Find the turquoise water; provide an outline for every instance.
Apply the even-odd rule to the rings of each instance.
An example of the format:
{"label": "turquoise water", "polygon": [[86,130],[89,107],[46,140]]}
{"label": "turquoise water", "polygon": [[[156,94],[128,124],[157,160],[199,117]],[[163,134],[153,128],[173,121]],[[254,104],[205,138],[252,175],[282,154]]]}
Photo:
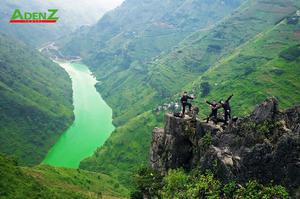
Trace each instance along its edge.
{"label": "turquoise water", "polygon": [[81,64],[59,63],[68,73],[72,80],[73,92],[73,97],[75,120],[72,126],[65,132],[63,134],[58,141],[52,148],[44,160],[43,163],[48,165],[71,168],[78,168],[80,161],[87,157],[92,155],[95,150],[104,143],[114,129],[112,122],[112,110],[101,97],[94,87],[96,81],[86,65]]}

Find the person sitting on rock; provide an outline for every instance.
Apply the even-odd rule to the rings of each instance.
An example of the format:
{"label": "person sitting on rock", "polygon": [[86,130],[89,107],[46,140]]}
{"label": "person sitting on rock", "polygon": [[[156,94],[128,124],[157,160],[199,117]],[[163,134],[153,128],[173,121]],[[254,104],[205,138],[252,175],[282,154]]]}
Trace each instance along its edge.
{"label": "person sitting on rock", "polygon": [[205,102],[210,105],[211,109],[211,112],[209,116],[208,116],[206,120],[207,124],[208,122],[212,117],[212,119],[214,122],[215,123],[217,122],[217,118],[218,110],[220,107],[216,101],[214,100],[211,102],[210,102],[206,100]]}
{"label": "person sitting on rock", "polygon": [[230,101],[233,96],[233,94],[231,95],[226,99],[228,100],[223,101],[225,100],[220,100],[220,103],[224,111],[224,124],[228,124],[228,119],[231,119],[231,109],[229,101]]}
{"label": "person sitting on rock", "polygon": [[186,91],[185,91],[182,96],[180,102],[181,100],[182,108],[182,118],[184,118],[185,114],[185,109],[187,105],[189,109],[190,112],[191,110],[192,104],[188,101],[195,98],[190,96],[189,96]]}

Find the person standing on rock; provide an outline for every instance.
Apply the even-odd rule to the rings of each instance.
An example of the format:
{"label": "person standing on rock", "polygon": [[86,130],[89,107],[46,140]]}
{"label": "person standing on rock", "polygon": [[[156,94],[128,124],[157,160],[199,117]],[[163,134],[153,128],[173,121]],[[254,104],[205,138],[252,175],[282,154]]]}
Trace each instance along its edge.
{"label": "person standing on rock", "polygon": [[220,103],[224,111],[224,124],[228,124],[228,119],[231,119],[231,110],[230,103],[229,103],[231,99],[233,96],[233,94],[231,95],[226,99],[228,100],[223,101],[225,100],[220,100]]}
{"label": "person standing on rock", "polygon": [[218,110],[220,107],[216,101],[214,100],[211,102],[210,102],[206,100],[205,101],[206,103],[210,105],[211,109],[211,112],[209,116],[207,117],[206,121],[208,124],[208,121],[212,118],[215,123],[217,122],[217,118]]}
{"label": "person standing on rock", "polygon": [[194,97],[189,96],[186,91],[185,91],[182,96],[180,102],[181,100],[182,108],[182,118],[184,118],[185,114],[185,109],[187,105],[189,109],[190,112],[191,110],[192,104],[188,101],[194,99]]}

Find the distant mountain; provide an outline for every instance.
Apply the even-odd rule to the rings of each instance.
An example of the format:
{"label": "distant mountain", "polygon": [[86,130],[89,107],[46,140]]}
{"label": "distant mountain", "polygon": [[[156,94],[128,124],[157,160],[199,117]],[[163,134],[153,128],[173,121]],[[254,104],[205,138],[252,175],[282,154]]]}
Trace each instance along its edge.
{"label": "distant mountain", "polygon": [[[40,46],[46,43],[57,39],[62,36],[68,35],[73,31],[83,25],[92,25],[98,21],[103,14],[109,10],[114,8],[117,4],[122,2],[122,0],[116,0],[112,1],[109,6],[103,4],[103,2],[94,0],[85,2],[84,4],[80,1],[73,1],[69,0],[61,1],[42,1],[28,0],[25,2],[17,0],[9,0],[1,3],[0,12],[0,20],[1,32],[8,34],[33,46]],[[44,12],[48,10],[54,8],[59,9],[58,14],[57,14],[60,18],[56,24],[10,24],[9,22],[11,15],[12,17],[13,11],[18,8],[23,12]]]}
{"label": "distant mountain", "polygon": [[[241,4],[244,0],[219,0],[207,1],[185,0],[163,1],[155,0],[147,1],[127,0],[120,7],[104,15],[102,19],[93,27],[77,32],[69,42],[63,46],[63,53],[66,54],[83,56],[84,60],[102,83],[98,85],[98,89],[115,111],[115,123],[119,125],[124,123],[128,119],[150,108],[154,104],[151,100],[156,95],[153,86],[149,85],[148,81],[151,71],[149,67],[149,63],[162,53],[168,52],[183,39],[195,31],[201,29],[207,29],[212,26],[221,19],[229,14]],[[142,108],[130,110],[131,104],[138,103]],[[123,113],[123,118],[116,118]]]}
{"label": "distant mountain", "polygon": [[15,9],[21,9],[22,12],[29,11],[46,11],[40,2],[42,1],[37,1],[29,3],[30,1],[26,2],[14,0],[10,1],[2,1],[0,8],[0,28],[1,26],[0,32],[11,36],[32,46],[37,46],[49,41],[47,39],[53,39],[58,37],[68,32],[66,30],[71,28],[68,25],[67,29],[59,29],[58,25],[50,24],[10,24],[9,21]]}
{"label": "distant mountain", "polygon": [[[205,110],[206,105],[202,105],[203,98],[214,99],[220,100],[234,92],[236,102],[237,115],[247,114],[251,110],[253,106],[269,96],[275,95],[279,98],[284,108],[294,105],[300,100],[294,89],[299,86],[299,82],[296,77],[299,71],[296,66],[299,62],[297,55],[297,47],[300,43],[298,34],[299,28],[299,17],[295,15],[300,6],[299,1],[291,0],[287,1],[279,0],[275,1],[250,1],[244,4],[230,17],[224,20],[205,34],[201,30],[186,38],[177,48],[166,56],[162,55],[152,65],[152,77],[149,84],[154,86],[159,93],[171,96],[180,93],[183,89],[191,91],[198,96],[198,102],[202,110]],[[287,57],[289,53],[296,55],[292,60]],[[181,81],[174,81],[174,77],[181,76]],[[290,18],[295,18],[297,23],[290,23]],[[291,98],[285,97],[288,92]],[[287,56],[281,56],[286,52]]]}
{"label": "distant mountain", "polygon": [[[110,65],[105,56],[94,57],[94,63],[103,61],[104,66],[100,63],[93,65],[93,61],[89,62],[101,81],[98,88],[102,95],[113,108],[115,123],[121,125],[112,135],[103,147],[99,148],[92,157],[83,161],[80,167],[95,171],[105,170],[110,167],[108,172],[127,182],[131,171],[137,168],[139,164],[147,164],[147,161],[143,161],[149,154],[148,150],[150,143],[150,126],[159,125],[160,121],[152,110],[164,102],[178,101],[179,95],[184,89],[194,93],[197,97],[193,104],[200,107],[201,118],[209,112],[209,108],[203,103],[204,98],[221,100],[234,92],[234,96],[232,104],[234,115],[242,116],[249,112],[257,103],[266,97],[274,95],[278,98],[283,109],[299,103],[300,82],[297,77],[299,76],[299,31],[299,17],[295,15],[300,6],[299,0],[258,0],[245,2],[229,16],[219,20],[214,26],[210,26],[205,29],[200,28],[180,41],[172,48],[145,62],[136,62],[110,73],[110,69],[119,64]],[[120,60],[118,54],[109,60]],[[132,169],[131,161],[137,166]],[[101,74],[101,68],[106,69]],[[139,116],[132,118],[135,115],[140,113]],[[131,51],[126,49],[126,53]],[[99,51],[94,50],[100,55]]]}
{"label": "distant mountain", "polygon": [[[275,22],[274,25],[266,29],[252,38],[246,43],[238,48],[234,49],[228,56],[223,57],[208,70],[199,76],[197,80],[187,86],[186,89],[195,91],[199,97],[204,96],[209,99],[215,99],[219,100],[233,93],[235,94],[234,99],[235,102],[233,106],[235,111],[235,115],[245,115],[260,101],[268,96],[276,96],[279,100],[283,108],[287,108],[299,104],[300,100],[300,82],[299,80],[300,70],[299,66],[300,62],[300,23],[294,24],[289,22],[290,18],[300,19],[300,18],[295,16],[295,10],[291,13]],[[210,89],[203,93],[203,85]],[[300,9],[300,3],[298,2],[298,6]]]}
{"label": "distant mountain", "polygon": [[71,81],[66,72],[59,66],[43,56],[37,50],[32,50],[27,46],[0,33],[0,124],[0,152],[16,156],[20,161],[21,164],[31,165],[40,163],[47,153],[50,148],[58,139],[61,134],[73,122],[72,90]]}

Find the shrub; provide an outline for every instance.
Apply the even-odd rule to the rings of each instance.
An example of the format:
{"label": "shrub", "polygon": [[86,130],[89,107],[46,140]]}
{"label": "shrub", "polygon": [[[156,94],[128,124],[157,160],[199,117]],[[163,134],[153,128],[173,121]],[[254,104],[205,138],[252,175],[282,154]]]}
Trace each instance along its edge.
{"label": "shrub", "polygon": [[200,85],[201,93],[202,91],[201,97],[206,97],[210,92],[210,84],[207,82],[202,82]]}
{"label": "shrub", "polygon": [[183,169],[178,169],[176,170],[171,170],[169,171],[167,176],[164,178],[163,183],[164,181],[164,186],[161,192],[161,194],[162,198],[171,199],[181,199],[188,198],[186,194],[187,189],[189,181],[189,177],[188,176],[184,171]]}
{"label": "shrub", "polygon": [[159,191],[162,187],[162,176],[156,171],[150,168],[146,167],[139,169],[136,176],[134,178],[135,183],[137,191],[131,194],[132,199],[133,198],[140,198],[138,197],[142,195],[142,193],[146,194],[150,196],[157,196],[158,194],[158,189]]}
{"label": "shrub", "polygon": [[298,58],[300,57],[300,45],[296,45],[296,46],[291,47],[285,50],[280,53],[280,57],[283,58],[288,61],[294,61]]}
{"label": "shrub", "polygon": [[287,199],[290,197],[289,196],[285,188],[281,186],[277,185],[273,186],[264,186],[260,184],[256,181],[249,181],[246,185],[246,186],[239,189],[235,192],[235,194],[234,198],[241,199],[254,199],[258,198],[265,199],[269,199],[273,198],[280,199]]}
{"label": "shrub", "polygon": [[237,185],[235,181],[233,181],[229,182],[230,183],[224,185],[223,190],[223,194],[225,198],[233,198],[234,194],[237,189]]}
{"label": "shrub", "polygon": [[201,174],[198,172],[194,172],[193,174],[189,174],[185,173],[181,168],[177,170],[170,170],[168,174],[164,179],[164,186],[161,192],[161,197],[165,199],[174,199],[178,198],[183,199],[203,198],[212,199],[216,199],[220,197],[221,189],[221,183],[217,180],[216,180],[211,172],[207,172],[206,174]]}
{"label": "shrub", "polygon": [[214,178],[213,172],[207,171],[203,173],[199,170],[194,170],[188,173],[182,169],[177,169],[169,170],[168,174],[164,177],[158,174],[151,169],[145,168],[140,170],[137,179],[138,185],[136,191],[131,194],[131,198],[136,199],[142,199],[145,194],[149,198],[176,199],[216,199],[220,198],[227,199],[278,199],[288,199],[289,197],[288,193],[284,187],[277,185],[270,185],[266,186],[261,184],[256,181],[250,181],[243,186],[238,187],[236,182],[232,181],[226,184],[221,183],[218,179]]}
{"label": "shrub", "polygon": [[202,146],[204,150],[208,149],[209,147],[212,143],[212,138],[211,133],[206,133],[202,138]]}
{"label": "shrub", "polygon": [[217,180],[216,180],[211,172],[207,172],[206,174],[203,174],[193,180],[188,187],[187,194],[186,194],[188,198],[200,198],[215,199],[220,198],[221,188],[221,183]]}

